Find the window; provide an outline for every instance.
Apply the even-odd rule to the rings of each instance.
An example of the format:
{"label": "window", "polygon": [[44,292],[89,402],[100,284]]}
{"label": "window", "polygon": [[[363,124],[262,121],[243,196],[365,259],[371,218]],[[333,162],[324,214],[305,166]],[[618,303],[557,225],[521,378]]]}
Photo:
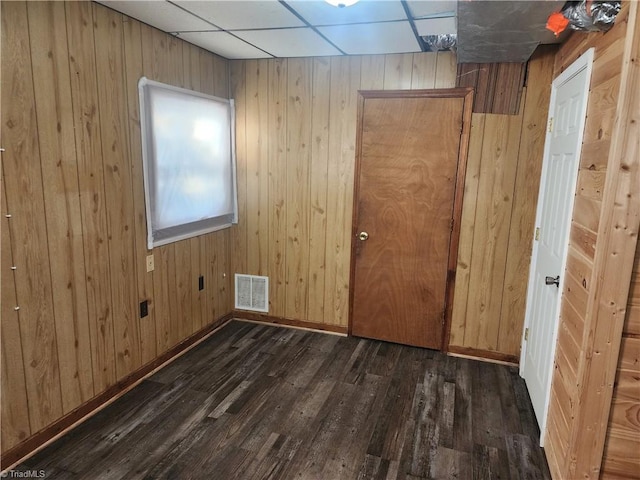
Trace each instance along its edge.
{"label": "window", "polygon": [[237,202],[234,141],[234,107],[233,100],[219,98],[149,80],[143,76],[139,82],[145,196],[148,232],[148,249],[165,244],[228,227],[237,222]]}

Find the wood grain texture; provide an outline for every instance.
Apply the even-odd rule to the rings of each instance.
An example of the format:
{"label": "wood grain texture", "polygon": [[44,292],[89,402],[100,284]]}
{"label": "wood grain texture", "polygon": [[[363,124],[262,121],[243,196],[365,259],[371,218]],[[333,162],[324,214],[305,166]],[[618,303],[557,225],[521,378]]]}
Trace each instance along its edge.
{"label": "wood grain texture", "polygon": [[[358,174],[358,197],[355,204],[354,237],[361,231],[367,231],[370,239],[363,241],[357,240],[352,255],[354,272],[351,331],[355,335],[439,349],[442,341],[448,277],[448,260],[454,211],[454,204],[464,100],[461,93],[447,98],[431,98],[427,92],[421,97],[406,98],[399,94],[395,97],[377,98],[375,93],[368,93],[360,101],[357,168]],[[425,126],[433,111],[440,111],[440,120],[437,125]]]}
{"label": "wood grain texture", "polygon": [[485,140],[482,146],[482,156],[479,175],[478,194],[475,215],[475,223],[469,280],[469,290],[465,332],[462,346],[472,347],[485,350],[497,350],[500,324],[493,319],[500,319],[502,304],[502,294],[507,257],[504,253],[508,244],[514,185],[518,165],[510,161],[518,153],[522,116],[509,116],[487,115],[485,122]]}
{"label": "wood grain texture", "polygon": [[467,166],[461,220],[460,240],[458,250],[458,257],[456,273],[456,286],[452,311],[452,322],[450,330],[450,345],[463,345],[466,326],[469,289],[469,281],[475,225],[475,219],[482,154],[482,145],[484,140],[485,122],[485,114],[473,114],[469,143],[469,153],[467,159]]}
{"label": "wood grain texture", "polygon": [[71,86],[78,174],[85,266],[89,266],[85,279],[87,294],[87,313],[91,337],[91,363],[93,370],[93,380],[95,392],[102,391],[116,381],[112,302],[108,254],[106,211],[107,207],[104,186],[104,174],[102,166],[102,145],[98,104],[97,82],[93,27],[93,16],[91,3],[66,3],[66,19],[69,54]]}
{"label": "wood grain texture", "polygon": [[44,200],[49,252],[51,259],[51,280],[62,397],[63,413],[68,412],[93,396],[94,390],[91,365],[83,359],[90,357],[90,337],[87,313],[87,293],[79,196],[78,172],[74,136],[74,127],[65,23],[64,3],[45,3],[36,2],[28,4],[30,40],[37,117],[41,120],[38,124],[38,138],[40,145],[42,174],[48,186],[44,190]]}
{"label": "wood grain texture", "polygon": [[134,231],[133,200],[127,126],[125,113],[126,95],[124,88],[124,76],[122,15],[96,6],[94,10],[94,30],[96,42],[101,47],[96,50],[96,66],[98,79],[98,105],[100,112],[104,176],[106,200],[110,207],[107,211],[107,227],[114,327],[114,335],[116,350],[116,374],[119,379],[141,365],[136,290],[134,252]]}
{"label": "wood grain texture", "polygon": [[44,198],[44,190],[37,133],[36,108],[33,87],[33,75],[29,45],[29,30],[27,20],[27,4],[20,2],[2,4],[2,61],[3,78],[2,99],[3,174],[5,179],[6,201],[11,210],[12,227],[9,231],[14,263],[16,296],[20,307],[20,326],[30,426],[33,432],[38,431],[62,415],[62,401],[50,270],[51,260],[48,252]]}
{"label": "wood grain texture", "polygon": [[44,469],[53,477],[78,478],[100,471],[124,478],[311,478],[352,479],[489,478],[499,473],[502,478],[550,478],[542,451],[538,446],[538,434],[524,383],[514,367],[486,364],[419,349],[380,342],[233,321],[161,371],[146,380],[104,410],[37,455],[18,466],[17,470]]}
{"label": "wood grain texture", "polygon": [[2,384],[0,391],[0,400],[3,406],[0,411],[1,431],[0,439],[5,448],[10,448],[18,444],[30,435],[29,412],[28,408],[22,347],[20,335],[20,319],[16,294],[15,273],[10,267],[14,267],[10,230],[12,226],[7,207],[5,180],[4,173],[2,179],[1,213],[2,217],[1,234],[2,248],[0,266],[2,273],[0,277],[1,305],[2,321],[0,325],[0,353]]}
{"label": "wood grain texture", "polygon": [[287,139],[286,179],[287,189],[286,193],[287,213],[287,241],[286,248],[288,257],[285,270],[285,284],[287,288],[285,304],[285,318],[308,318],[309,237],[309,193],[311,153],[312,107],[312,70],[313,64],[311,59],[289,59],[287,71],[288,96],[287,109],[287,119],[296,119],[295,124],[289,124]]}
{"label": "wood grain texture", "polygon": [[[240,102],[248,98],[243,118],[257,119],[257,123],[240,119],[238,138],[239,183],[242,187],[248,181],[262,192],[262,180],[254,178],[257,168],[244,172],[245,165],[260,166],[264,155],[268,157],[268,204],[260,206],[260,214],[247,208],[248,224],[235,227],[244,231],[237,238],[261,237],[254,245],[261,251],[265,238],[260,232],[265,210],[270,232],[267,236],[268,262],[266,273],[270,279],[270,315],[295,320],[346,326],[349,322],[345,303],[349,293],[348,271],[351,225],[348,203],[352,197],[355,131],[355,104],[353,99],[356,91],[403,87],[413,89],[452,86],[455,81],[455,56],[447,52],[404,55],[355,56],[348,58],[316,58],[311,69],[311,84],[301,101],[307,106],[311,120],[311,141],[308,158],[309,185],[305,196],[309,199],[302,216],[289,210],[298,208],[286,194],[289,189],[302,187],[289,185],[286,167],[287,149],[300,149],[300,142],[287,142],[308,119],[295,110],[286,111],[291,89],[300,90],[287,70],[290,62],[286,59],[268,60],[268,87],[266,93],[256,87],[259,78],[246,67],[256,62],[233,61],[234,71],[244,72],[232,75],[233,88]],[[512,254],[505,274],[510,276],[499,291],[498,302],[514,309],[514,315],[507,320],[504,333],[499,327],[500,315],[488,321],[502,332],[498,345],[498,334],[491,350],[509,349],[508,355],[517,354],[522,318],[517,313],[522,303],[521,291],[526,282],[526,274],[517,267],[527,255],[527,248]],[[534,113],[545,116],[547,106],[541,106],[540,99],[548,88],[543,79],[549,75],[549,58],[531,64],[533,82],[529,90],[531,120],[521,145],[508,154],[515,158],[530,151],[527,161],[533,162],[544,124],[534,120]],[[517,171],[512,186],[504,186],[517,201],[503,216],[516,221],[506,229],[512,242],[527,243],[524,225],[533,221],[529,216],[533,208],[528,201],[535,189],[527,180],[527,164]],[[474,229],[475,218],[474,177],[473,171],[467,179],[463,208],[468,210],[462,223],[461,243],[474,241],[464,236]],[[261,132],[247,130],[265,128],[261,115],[263,100],[252,96],[257,92],[268,99],[268,152],[261,146],[248,158],[248,139],[255,143]],[[310,247],[302,260],[303,250],[287,247],[287,241],[300,231],[290,221],[294,216],[310,226],[306,238],[297,239]],[[286,284],[286,272],[297,268],[301,261],[309,264],[303,284]],[[242,272],[250,257],[256,259],[256,247],[243,252],[236,251],[232,272]],[[306,298],[308,312],[304,316],[292,317],[289,301],[301,294]],[[456,282],[454,302],[466,304],[469,285],[462,271],[462,282]],[[454,314],[453,329],[454,342],[463,336],[467,325],[464,317]],[[257,201],[257,189],[247,189],[246,196],[254,205]],[[468,347],[486,350],[470,336]],[[496,257],[497,262],[506,262],[507,248]],[[478,144],[481,150],[485,135],[482,125]],[[490,171],[495,158],[485,160]],[[470,159],[476,154],[475,147],[470,147]],[[514,143],[521,133],[513,131]],[[251,94],[246,84],[252,81]],[[526,213],[519,212],[526,205]]]}
{"label": "wood grain texture", "polygon": [[331,74],[330,65],[330,60],[326,58],[317,58],[313,60],[311,111],[313,115],[311,127],[311,155],[312,161],[309,168],[309,192],[310,198],[309,241],[307,318],[313,322],[321,323],[325,321],[324,295],[326,271],[326,254],[324,246],[327,229],[327,186],[329,155],[329,129],[330,93],[325,87],[330,81]]}
{"label": "wood grain texture", "polygon": [[127,121],[129,129],[129,157],[131,161],[131,169],[133,196],[135,244],[135,267],[137,283],[137,302],[149,300],[149,315],[140,321],[139,325],[140,335],[139,339],[141,361],[144,365],[156,357],[157,349],[154,302],[150,300],[154,299],[153,284],[153,272],[146,272],[146,257],[151,253],[147,249],[147,230],[144,189],[139,103],[137,83],[143,75],[142,31],[140,23],[136,21],[131,21],[124,17],[123,22],[124,53],[127,105]]}
{"label": "wood grain texture", "polygon": [[[563,416],[568,419],[568,437],[562,446],[554,424],[550,423],[550,450],[558,450],[549,456],[552,473],[558,476],[581,476],[594,479],[600,473],[623,323],[622,314],[626,300],[636,246],[638,225],[638,202],[634,200],[638,186],[637,141],[631,139],[637,135],[637,98],[639,75],[636,61],[640,42],[640,23],[635,2],[626,2],[619,15],[620,20],[607,34],[589,35],[581,42],[561,47],[562,58],[573,58],[589,47],[595,47],[596,53],[591,89],[600,91],[599,97],[605,105],[615,103],[615,109],[606,108],[600,113],[597,124],[603,126],[613,125],[609,140],[602,127],[602,139],[583,144],[581,167],[595,171],[606,171],[601,200],[577,203],[571,232],[591,232],[589,245],[593,245],[593,252],[586,251],[586,259],[592,259],[592,279],[587,284],[589,290],[582,302],[573,297],[583,294],[579,288],[565,294],[565,301],[571,302],[584,325],[577,359],[572,367],[576,371],[575,389],[564,402],[551,402],[549,419]],[[570,342],[558,342],[556,362],[572,359]],[[552,386],[564,381],[555,371]],[[566,68],[567,63],[557,58],[556,69]],[[620,77],[620,88],[611,88],[616,76]]]}
{"label": "wood grain texture", "polygon": [[[89,405],[91,410],[107,399],[118,380],[154,363],[160,354],[201,328],[200,312],[209,326],[231,311],[229,282],[228,233],[219,233],[154,251],[156,272],[146,273],[146,226],[139,127],[137,81],[141,76],[198,89],[205,83],[210,93],[228,96],[228,62],[97,4],[86,2],[53,3],[41,2],[2,4],[2,42],[3,102],[1,134],[3,139],[3,207],[11,209],[11,227],[2,231],[12,248],[3,251],[3,263],[8,252],[16,269],[13,289],[4,274],[2,285],[3,308],[21,307],[1,316],[3,339],[11,340],[12,346],[3,344],[2,406],[2,451],[29,451],[56,434],[59,420],[70,418]],[[207,278],[203,294],[197,292],[197,280],[203,266],[211,265],[209,255],[214,259],[216,281]],[[150,315],[139,322],[138,301],[149,299]],[[210,310],[203,310],[202,296],[211,295]],[[204,76],[199,68],[203,57],[210,68]],[[16,407],[3,407],[8,394]],[[210,237],[211,250],[201,248]]]}

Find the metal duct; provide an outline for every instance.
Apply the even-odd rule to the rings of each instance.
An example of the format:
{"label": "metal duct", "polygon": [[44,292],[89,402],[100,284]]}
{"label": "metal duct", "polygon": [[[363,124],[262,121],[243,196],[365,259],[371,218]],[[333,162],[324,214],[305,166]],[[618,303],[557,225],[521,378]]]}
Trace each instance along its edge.
{"label": "metal duct", "polygon": [[569,2],[561,12],[569,21],[569,28],[582,31],[607,31],[613,26],[615,19],[621,8],[621,1],[589,1],[583,0]]}

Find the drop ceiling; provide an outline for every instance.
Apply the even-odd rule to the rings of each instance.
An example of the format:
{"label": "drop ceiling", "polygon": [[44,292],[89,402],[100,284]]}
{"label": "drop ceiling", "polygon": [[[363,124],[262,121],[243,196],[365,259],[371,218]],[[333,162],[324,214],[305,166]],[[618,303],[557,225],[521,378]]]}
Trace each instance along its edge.
{"label": "drop ceiling", "polygon": [[[460,45],[468,45],[471,54],[464,57],[466,62],[486,62],[493,49],[502,51],[499,61],[525,61],[538,43],[551,43],[555,38],[543,28],[548,14],[560,8],[564,2],[544,1],[474,1],[460,0],[461,7],[457,1],[413,0],[362,0],[354,5],[342,8],[332,6],[321,0],[231,0],[193,1],[189,0],[115,1],[104,0],[100,3],[226,58],[233,59],[371,54],[408,53],[429,50],[421,36],[448,34],[458,34]],[[510,43],[521,48],[510,58],[510,47],[500,43],[501,31],[495,29],[508,26]],[[463,13],[464,23],[459,22],[458,11]]]}

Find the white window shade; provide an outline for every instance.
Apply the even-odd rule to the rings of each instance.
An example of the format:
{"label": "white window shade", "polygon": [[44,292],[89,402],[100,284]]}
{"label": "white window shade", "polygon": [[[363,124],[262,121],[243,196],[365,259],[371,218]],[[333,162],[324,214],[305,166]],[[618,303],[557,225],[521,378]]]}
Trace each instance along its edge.
{"label": "white window shade", "polygon": [[234,110],[233,100],[219,98],[149,80],[143,76],[139,82],[144,174],[149,249],[161,245],[228,227],[237,222],[237,204],[234,145]]}

